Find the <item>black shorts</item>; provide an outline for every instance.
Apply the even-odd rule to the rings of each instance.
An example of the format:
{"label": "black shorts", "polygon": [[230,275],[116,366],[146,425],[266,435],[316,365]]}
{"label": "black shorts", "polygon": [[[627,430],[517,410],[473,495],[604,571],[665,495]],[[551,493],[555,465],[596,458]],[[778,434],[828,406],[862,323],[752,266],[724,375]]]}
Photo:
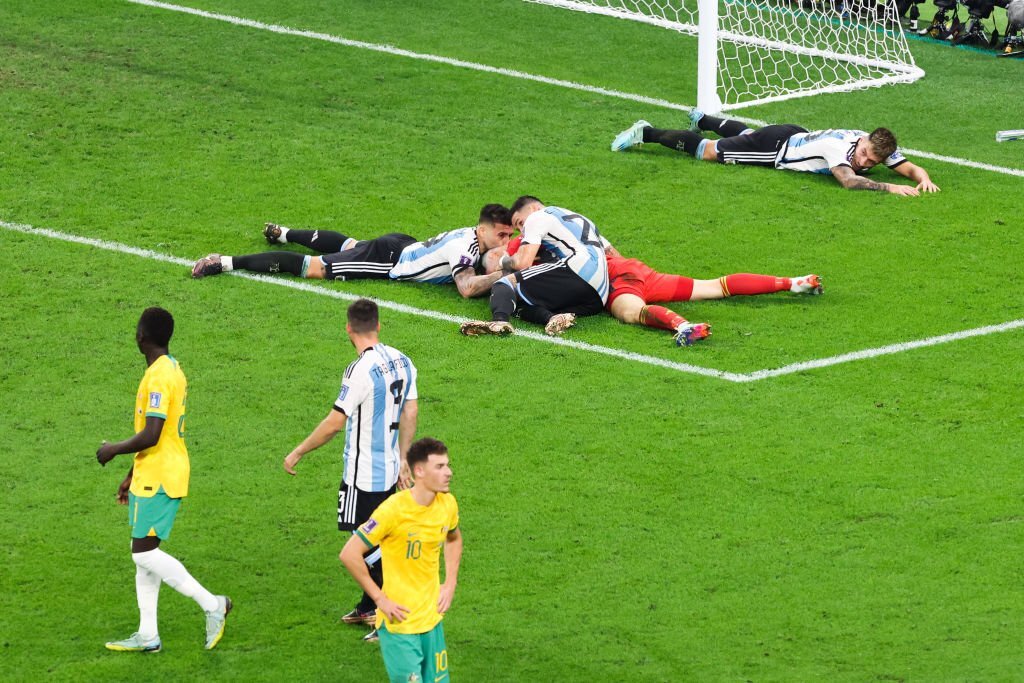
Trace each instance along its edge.
{"label": "black shorts", "polygon": [[390,271],[397,263],[401,253],[407,246],[416,242],[416,238],[400,233],[390,233],[371,240],[360,241],[353,248],[320,257],[323,263],[326,279],[348,280],[357,279],[387,279]]}
{"label": "black shorts", "polygon": [[384,492],[367,492],[360,490],[356,487],[348,487],[342,479],[339,489],[338,500],[338,531],[349,532],[353,531],[367,521],[379,505],[390,496],[397,491],[397,485]]}
{"label": "black shorts", "polygon": [[794,134],[807,132],[807,130],[799,126],[788,124],[770,125],[745,134],[723,138],[717,141],[717,159],[720,164],[740,164],[774,167],[776,157],[783,144]]}
{"label": "black shorts", "polygon": [[583,316],[599,314],[604,306],[597,292],[583,279],[572,270],[564,261],[555,263],[540,264],[515,273],[516,291],[518,296],[526,305],[543,308],[552,313],[572,313]]}

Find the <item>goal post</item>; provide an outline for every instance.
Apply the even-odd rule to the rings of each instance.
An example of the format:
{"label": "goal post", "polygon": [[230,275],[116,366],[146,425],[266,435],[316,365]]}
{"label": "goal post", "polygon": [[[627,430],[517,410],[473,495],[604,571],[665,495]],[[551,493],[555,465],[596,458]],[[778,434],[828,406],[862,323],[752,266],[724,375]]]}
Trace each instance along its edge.
{"label": "goal post", "polygon": [[875,0],[531,0],[527,1],[651,24],[698,37],[697,108],[712,113],[822,93],[841,92],[898,83],[911,83],[925,74],[913,61],[893,0],[874,5]]}
{"label": "goal post", "polygon": [[718,45],[719,15],[718,16],[719,0],[698,0],[698,26],[697,109],[709,114],[716,114],[723,110],[723,103],[718,91],[719,80]]}

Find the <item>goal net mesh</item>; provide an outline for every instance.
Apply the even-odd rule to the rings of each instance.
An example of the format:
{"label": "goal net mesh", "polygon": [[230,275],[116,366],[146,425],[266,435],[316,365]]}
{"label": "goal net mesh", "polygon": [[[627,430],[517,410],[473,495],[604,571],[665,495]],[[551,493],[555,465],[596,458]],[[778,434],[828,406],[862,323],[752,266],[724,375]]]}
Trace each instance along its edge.
{"label": "goal net mesh", "polygon": [[[717,52],[718,56],[717,91],[725,110],[825,92],[837,92],[917,80],[924,74],[915,64],[899,22],[893,0],[880,4],[865,0],[718,0]],[[648,23],[698,36],[698,0],[527,0],[533,2]]]}

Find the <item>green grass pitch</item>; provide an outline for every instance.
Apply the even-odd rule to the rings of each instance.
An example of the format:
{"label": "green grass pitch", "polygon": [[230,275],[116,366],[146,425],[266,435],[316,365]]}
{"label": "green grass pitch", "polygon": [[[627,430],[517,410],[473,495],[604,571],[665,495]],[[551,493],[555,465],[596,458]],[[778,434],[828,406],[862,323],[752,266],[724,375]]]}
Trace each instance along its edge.
{"label": "green grass pitch", "polygon": [[[1011,681],[1024,679],[1024,488],[1020,471],[1024,337],[1020,329],[741,384],[524,338],[461,339],[452,323],[385,309],[382,338],[410,354],[420,369],[420,431],[450,444],[466,546],[459,587],[446,623],[452,675],[458,681]],[[679,350],[667,334],[598,317],[582,320],[567,339],[731,373],[747,373],[1022,319],[1022,178],[912,155],[943,190],[917,199],[844,191],[831,178],[703,164],[661,148],[609,153],[612,136],[640,117],[668,127],[683,124],[685,113],[607,96],[231,24],[118,0],[13,1],[0,3],[0,220],[185,258],[262,251],[261,223],[341,229],[361,237],[398,229],[423,237],[472,223],[481,204],[529,193],[589,215],[620,250],[666,271],[707,278],[733,272],[822,273],[827,294],[813,299],[780,295],[673,306],[689,318],[714,325],[709,342]],[[344,540],[333,524],[341,442],[309,455],[293,479],[280,468],[283,457],[326,413],[353,352],[343,334],[344,300],[241,278],[190,279],[185,266],[4,228],[0,232],[0,374],[3,513],[0,517],[0,680],[383,680],[380,653],[337,619],[357,593],[336,557]],[[181,0],[208,11],[691,104],[696,45],[671,31],[515,1]],[[168,307],[179,324],[170,348],[188,373],[192,490],[166,547],[214,592],[230,594],[237,605],[218,650],[203,653],[200,610],[165,586],[159,606],[164,652],[144,658],[104,651],[102,642],[131,634],[138,621],[125,511],[113,494],[129,463],[124,455],[102,470],[92,457],[101,440],[129,436],[133,394],[145,367],[132,338],[138,314],[150,304]],[[915,40],[910,48],[928,75],[917,84],[796,100],[742,111],[745,116],[809,127],[891,127],[905,148],[1007,168],[1024,169],[1024,143],[994,143],[994,131],[1020,127],[1021,62]],[[359,282],[315,285],[456,316],[486,316],[486,300],[463,301],[452,288]]]}

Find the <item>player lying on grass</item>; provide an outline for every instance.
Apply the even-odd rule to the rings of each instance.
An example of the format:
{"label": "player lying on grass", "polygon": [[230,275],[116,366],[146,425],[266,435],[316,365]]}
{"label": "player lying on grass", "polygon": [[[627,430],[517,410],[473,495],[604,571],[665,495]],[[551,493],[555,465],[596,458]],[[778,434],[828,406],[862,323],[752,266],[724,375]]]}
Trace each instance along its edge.
{"label": "player lying on grass", "polygon": [[[739,273],[708,280],[697,280],[684,276],[657,272],[641,260],[624,257],[609,243],[605,250],[611,288],[605,309],[619,321],[673,331],[676,345],[687,346],[710,335],[712,327],[706,323],[692,323],[672,310],[653,304],[671,302],[713,300],[742,295],[756,295],[787,291],[802,294],[821,294],[823,290],[820,276],[813,274],[793,278],[757,274]],[[499,250],[486,254],[484,262],[486,273],[501,267],[502,256]],[[515,254],[519,249],[521,238],[517,237],[509,242],[508,253]]]}
{"label": "player lying on grass", "polygon": [[385,279],[443,284],[454,282],[462,296],[467,298],[485,295],[502,274],[476,275],[481,255],[490,249],[505,245],[512,234],[509,209],[499,204],[488,204],[482,208],[477,225],[445,232],[425,241],[400,233],[389,233],[374,239],[361,241],[338,232],[322,230],[296,230],[270,223],[266,224],[264,236],[269,244],[298,244],[319,252],[324,256],[313,257],[292,252],[271,252],[239,256],[208,255],[196,263],[191,273],[195,279],[238,269],[261,273],[287,272],[304,278],[345,280],[358,279]]}
{"label": "player lying on grass", "polygon": [[[547,207],[534,196],[520,196],[512,206],[512,226],[523,233],[522,244],[509,269],[510,273],[495,282],[491,290],[490,305],[493,318],[489,321],[469,321],[461,325],[460,333],[470,336],[486,334],[504,336],[512,333],[511,316],[515,313],[524,320],[542,325],[548,335],[559,335],[574,324],[576,315],[593,315],[602,311],[608,295],[607,263],[603,253],[605,244],[593,222],[581,215],[560,207]],[[534,260],[542,246],[555,256],[553,261],[534,265]]]}
{"label": "player lying on grass", "polygon": [[[741,164],[831,175],[846,189],[884,191],[899,195],[917,196],[922,192],[938,192],[939,188],[933,183],[925,170],[909,161],[898,151],[895,136],[886,128],[878,128],[869,134],[860,130],[830,129],[810,132],[799,126],[789,124],[768,126],[755,130],[740,122],[706,115],[695,109],[690,114],[691,126],[689,130],[658,129],[642,119],[615,137],[610,149],[617,152],[652,141],[692,155],[698,159],[726,164]],[[914,181],[916,186],[873,181],[861,175],[882,162],[897,173]],[[712,132],[722,137],[718,140],[704,138],[700,132]]]}

